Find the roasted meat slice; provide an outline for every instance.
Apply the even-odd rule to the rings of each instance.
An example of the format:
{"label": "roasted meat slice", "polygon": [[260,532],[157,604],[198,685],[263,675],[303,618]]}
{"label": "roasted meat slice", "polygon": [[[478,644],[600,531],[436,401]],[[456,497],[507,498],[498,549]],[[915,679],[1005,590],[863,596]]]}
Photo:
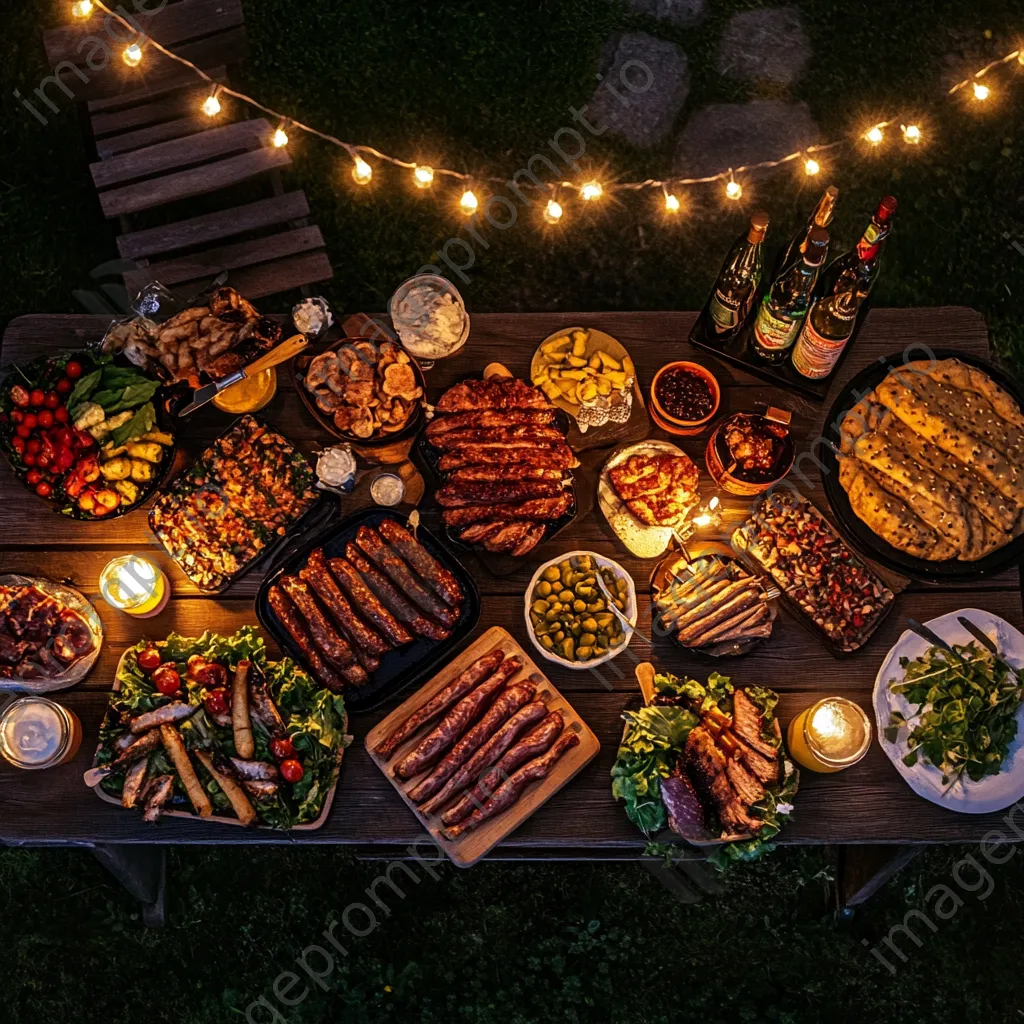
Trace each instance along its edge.
{"label": "roasted meat slice", "polygon": [[727,773],[727,758],[717,746],[711,733],[701,724],[691,730],[684,749],[683,760],[692,781],[704,800],[714,808],[725,831],[733,833],[749,832],[757,827],[757,823],[752,819],[730,783]]}
{"label": "roasted meat slice", "polygon": [[491,410],[482,410],[438,416],[426,427],[426,436],[432,439],[451,431],[482,429],[495,429],[525,425],[540,427],[550,424],[555,419],[555,410],[514,409],[505,411]]}
{"label": "roasted meat slice", "polygon": [[536,498],[557,497],[563,492],[561,480],[495,480],[483,481],[450,483],[436,491],[436,500],[442,507],[460,507],[488,503],[517,503]]}
{"label": "roasted meat slice", "polygon": [[761,783],[745,766],[739,759],[731,757],[726,760],[726,773],[733,788],[741,800],[747,805],[751,805],[765,798],[765,789]]}
{"label": "roasted meat slice", "polygon": [[443,514],[444,522],[450,526],[461,526],[487,520],[503,519],[508,520],[554,520],[565,514],[571,506],[571,496],[567,493],[558,497],[535,499],[516,505],[481,505],[445,510]]}
{"label": "roasted meat slice", "polygon": [[538,427],[531,424],[494,430],[483,429],[451,431],[434,436],[430,441],[434,446],[443,450],[456,450],[467,445],[478,444],[501,444],[522,442],[541,443],[558,442],[564,439],[563,433],[553,426]]}
{"label": "roasted meat slice", "polygon": [[482,464],[505,467],[503,477],[507,479],[519,479],[520,464],[527,467],[562,470],[572,468],[576,463],[571,449],[563,443],[546,446],[528,446],[515,448],[502,446],[468,445],[442,456],[439,462],[439,469],[443,472],[471,465]]}
{"label": "roasted meat slice", "polygon": [[498,521],[487,521],[476,523],[468,527],[459,534],[459,539],[467,543],[480,543],[490,536],[496,533],[502,528],[508,524],[504,521],[500,520]]}
{"label": "roasted meat slice", "polygon": [[454,413],[493,409],[498,410],[527,409],[550,410],[550,404],[540,391],[521,380],[513,378],[492,378],[485,380],[470,380],[455,385],[443,394],[436,405],[437,412]]}
{"label": "roasted meat slice", "polygon": [[502,527],[482,541],[482,545],[486,550],[496,553],[511,552],[517,548],[527,539],[530,533],[531,523],[527,521],[505,523]]}
{"label": "roasted meat slice", "polygon": [[774,784],[779,781],[780,769],[778,757],[767,758],[741,741],[737,753],[747,767],[763,785]]}
{"label": "roasted meat slice", "polygon": [[491,466],[487,465],[471,465],[456,469],[449,473],[447,477],[448,485],[479,481],[540,480],[562,481],[564,474],[562,469],[524,463],[515,463],[510,465]]}
{"label": "roasted meat slice", "polygon": [[777,758],[777,748],[762,737],[763,719],[761,712],[742,689],[737,689],[733,696],[733,731],[752,748],[767,758],[773,759]]}

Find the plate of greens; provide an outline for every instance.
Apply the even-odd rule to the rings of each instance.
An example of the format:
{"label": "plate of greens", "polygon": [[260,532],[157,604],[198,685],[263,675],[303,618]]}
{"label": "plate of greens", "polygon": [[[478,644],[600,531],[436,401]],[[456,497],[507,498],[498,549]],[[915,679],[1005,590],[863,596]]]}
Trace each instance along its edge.
{"label": "plate of greens", "polygon": [[280,830],[317,828],[324,823],[333,799],[344,749],[352,740],[346,731],[347,717],[342,696],[320,687],[291,658],[269,661],[263,640],[252,626],[245,626],[229,637],[208,632],[195,639],[173,634],[159,642],[141,641],[125,652],[118,666],[93,765],[84,778],[102,800],[140,811],[147,822],[157,822],[162,816],[200,819]]}
{"label": "plate of greens", "polygon": [[[1001,810],[1024,797],[1024,742],[1021,727],[1024,722],[1024,686],[1014,670],[1024,668],[1024,635],[997,615],[970,607],[947,614],[925,623],[956,652],[933,646],[912,631],[905,631],[882,663],[875,682],[873,698],[879,741],[884,751],[916,794],[938,805],[961,813],[987,813]],[[991,639],[999,653],[993,654],[957,620],[961,616],[971,621]]]}

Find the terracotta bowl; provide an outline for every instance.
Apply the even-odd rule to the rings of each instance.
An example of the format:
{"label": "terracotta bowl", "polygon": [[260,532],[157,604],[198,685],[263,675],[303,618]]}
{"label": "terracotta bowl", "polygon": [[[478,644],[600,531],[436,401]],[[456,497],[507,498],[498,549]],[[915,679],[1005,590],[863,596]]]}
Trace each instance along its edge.
{"label": "terracotta bowl", "polygon": [[[650,411],[657,424],[666,431],[677,436],[691,436],[701,433],[719,411],[721,396],[720,387],[716,378],[708,369],[694,362],[679,360],[664,365],[656,373],[652,381],[650,389],[651,404]],[[705,380],[710,387],[713,399],[713,405],[709,414],[699,420],[691,421],[683,420],[671,415],[661,404],[657,396],[657,388],[659,380],[666,371],[676,368],[683,368]]]}

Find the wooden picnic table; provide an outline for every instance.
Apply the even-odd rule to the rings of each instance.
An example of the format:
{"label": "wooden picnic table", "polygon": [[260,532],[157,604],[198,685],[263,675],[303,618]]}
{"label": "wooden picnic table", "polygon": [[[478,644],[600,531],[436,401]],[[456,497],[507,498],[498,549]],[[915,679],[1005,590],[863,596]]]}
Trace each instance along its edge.
{"label": "wooden picnic table", "polygon": [[[149,532],[145,510],[110,522],[81,523],[56,515],[17,482],[5,462],[0,471],[4,500],[0,506],[0,541],[3,569],[70,579],[94,601],[107,631],[103,651],[85,682],[56,696],[81,718],[85,739],[73,763],[45,772],[24,772],[0,762],[0,841],[10,845],[75,845],[108,849],[118,844],[259,843],[346,843],[387,856],[424,837],[423,831],[361,746],[366,733],[396,702],[350,719],[355,741],[345,755],[337,795],[328,821],[319,831],[285,834],[196,821],[165,820],[153,828],[137,815],[101,801],[83,785],[118,658],[143,635],[158,639],[173,631],[196,636],[206,629],[227,633],[255,621],[252,602],[263,572],[260,566],[219,597],[200,596]],[[576,520],[511,576],[495,577],[471,556],[461,554],[480,586],[483,609],[475,636],[494,625],[506,626],[526,648],[530,645],[523,619],[523,592],[536,563],[564,551],[585,547],[616,558],[636,580],[640,613],[637,633],[628,651],[604,667],[605,684],[591,673],[545,664],[552,680],[569,698],[602,742],[601,754],[497,849],[491,857],[624,859],[639,856],[645,842],[610,793],[609,773],[622,731],[621,712],[641,704],[632,668],[639,660],[703,679],[712,669],[729,673],[737,683],[770,686],[779,692],[782,724],[824,694],[843,694],[871,712],[871,691],[883,656],[903,631],[908,614],[922,621],[961,608],[980,607],[1022,625],[1021,577],[1018,567],[976,584],[937,587],[912,583],[898,596],[894,610],[861,651],[840,661],[785,611],[778,619],[771,639],[743,658],[719,660],[685,652],[665,640],[651,641],[649,578],[655,563],[628,555],[596,507],[596,479],[607,451],[583,452],[577,478],[581,509]],[[688,312],[608,312],[592,313],[473,314],[470,342],[457,354],[428,372],[429,398],[495,359],[525,377],[537,342],[568,323],[600,328],[618,338],[632,354],[645,394],[656,368],[672,358],[694,357],[712,367],[722,384],[722,414],[772,405],[792,410],[798,452],[805,452],[819,435],[832,398],[818,405],[692,349],[686,339],[696,314]],[[784,844],[913,844],[980,841],[1002,815],[963,815],[944,810],[914,795],[875,742],[862,763],[834,776],[804,772],[794,814],[779,838]],[[981,315],[968,308],[873,309],[840,373],[844,381],[869,364],[913,344],[953,347],[988,356],[988,334]],[[109,557],[142,551],[168,571],[174,597],[158,618],[141,622],[108,607],[97,595],[97,576]],[[13,320],[4,337],[0,356],[4,365],[96,340],[109,321],[88,315],[32,315]],[[307,452],[326,439],[298,399],[289,371],[279,372],[279,393],[261,415]],[[180,442],[191,459],[231,421],[210,404],[181,425]],[[722,494],[726,518],[716,533],[725,539],[750,508],[750,501]],[[828,513],[817,470],[808,457],[801,464],[811,486],[800,488]],[[677,440],[700,466],[707,435]],[[341,502],[344,514],[369,501],[365,485]],[[714,483],[702,474],[702,495],[710,498]]]}

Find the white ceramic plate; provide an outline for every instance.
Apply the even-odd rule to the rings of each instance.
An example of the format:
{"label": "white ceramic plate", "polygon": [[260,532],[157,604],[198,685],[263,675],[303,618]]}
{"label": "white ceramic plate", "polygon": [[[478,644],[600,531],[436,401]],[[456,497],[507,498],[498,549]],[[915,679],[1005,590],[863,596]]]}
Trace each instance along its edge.
{"label": "white ceramic plate", "polygon": [[[635,584],[628,572],[614,560],[591,551],[575,550],[561,554],[539,566],[528,584],[524,597],[524,619],[527,632],[534,647],[545,659],[575,670],[583,670],[605,663],[620,654],[629,646],[637,620],[638,612]],[[627,594],[625,616],[632,625],[626,632],[626,640],[616,648],[612,648],[603,656],[585,661],[571,661],[544,648],[535,635],[530,617],[530,609],[534,589],[546,569],[563,561],[580,555],[587,555],[594,559],[599,566],[609,568],[627,581]]]}
{"label": "white ceramic plate", "polygon": [[[876,678],[873,696],[878,741],[901,775],[918,795],[942,807],[963,813],[982,814],[1001,810],[1024,798],[1024,706],[1017,712],[1018,733],[1010,747],[999,774],[974,781],[958,781],[948,788],[943,786],[941,770],[921,760],[911,768],[901,762],[908,749],[908,728],[902,728],[895,743],[888,741],[883,734],[889,723],[890,710],[895,709],[909,716],[913,709],[904,696],[891,693],[888,684],[892,679],[902,680],[904,674],[899,662],[900,657],[914,659],[923,655],[930,645],[910,630],[904,632],[884,660]],[[956,620],[962,615],[982,629],[996,644],[1007,663],[1016,669],[1024,668],[1024,635],[1000,617],[980,609],[968,608],[952,612],[924,623],[949,644],[967,644],[975,638]]]}

